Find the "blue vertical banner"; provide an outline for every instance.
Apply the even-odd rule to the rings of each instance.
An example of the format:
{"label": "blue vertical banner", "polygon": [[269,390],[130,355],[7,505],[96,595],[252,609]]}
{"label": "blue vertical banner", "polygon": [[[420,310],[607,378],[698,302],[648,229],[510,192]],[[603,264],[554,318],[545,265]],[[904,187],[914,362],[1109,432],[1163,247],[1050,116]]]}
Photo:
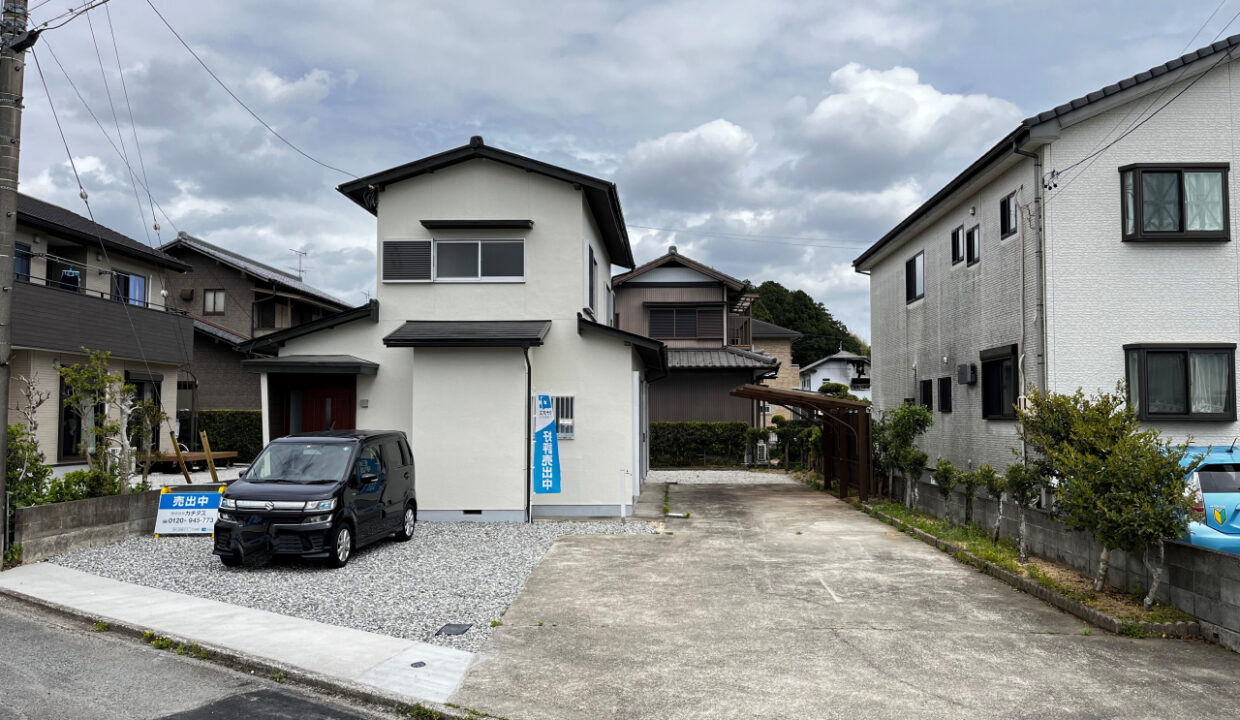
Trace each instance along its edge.
{"label": "blue vertical banner", "polygon": [[534,428],[534,436],[533,441],[535,445],[533,475],[533,491],[538,494],[560,494],[560,472],[555,411],[551,396],[546,394],[538,394]]}

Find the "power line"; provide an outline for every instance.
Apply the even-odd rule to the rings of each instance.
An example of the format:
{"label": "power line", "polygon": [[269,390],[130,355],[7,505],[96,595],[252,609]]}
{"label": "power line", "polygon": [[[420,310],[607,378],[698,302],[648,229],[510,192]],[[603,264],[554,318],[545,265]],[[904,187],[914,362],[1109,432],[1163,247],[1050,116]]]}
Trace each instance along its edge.
{"label": "power line", "polygon": [[146,0],[148,4],[163,23],[168,28],[181,44],[219,85],[243,108],[257,121],[273,135],[286,145],[307,159],[325,168],[356,179],[358,176],[318,160],[304,151],[280,134],[237,96],[211,69],[188,44],[159,11],[151,0]]}
{"label": "power line", "polygon": [[[110,0],[91,0],[78,7],[71,9],[59,15],[53,17],[32,29],[41,31],[57,29],[66,25],[73,20],[89,11],[107,3]],[[65,17],[64,22],[54,25],[50,24]],[[36,9],[47,3],[42,3],[34,8]]]}
{"label": "power line", "polygon": [[682,234],[699,235],[709,237],[718,237],[768,243],[807,247],[850,249],[856,249],[868,247],[864,244],[842,244],[823,239],[819,242],[795,242],[795,240],[807,240],[811,241],[820,240],[816,238],[807,238],[796,236],[745,234],[686,229],[667,228],[626,224],[627,228]]}
{"label": "power line", "polygon": [[105,5],[105,15],[108,21],[108,27],[112,42],[129,118],[135,146],[142,174],[143,184],[147,190],[148,202],[152,215],[152,228],[155,232],[157,241],[161,240],[158,221],[155,215],[154,202],[153,197],[149,189],[149,181],[136,125],[120,58],[109,7]]}

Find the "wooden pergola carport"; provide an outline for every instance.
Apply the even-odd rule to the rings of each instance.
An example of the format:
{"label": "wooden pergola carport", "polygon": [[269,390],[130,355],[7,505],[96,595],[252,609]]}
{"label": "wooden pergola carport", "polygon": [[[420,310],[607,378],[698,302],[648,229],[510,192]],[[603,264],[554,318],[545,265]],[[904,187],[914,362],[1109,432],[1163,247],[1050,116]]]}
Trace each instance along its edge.
{"label": "wooden pergola carport", "polygon": [[848,488],[855,478],[859,496],[862,501],[868,500],[871,479],[872,452],[869,402],[839,399],[805,391],[780,389],[750,384],[733,389],[730,394],[737,397],[757,400],[802,410],[821,424],[824,485],[828,484],[832,474],[839,480],[839,496],[842,500],[848,496]]}

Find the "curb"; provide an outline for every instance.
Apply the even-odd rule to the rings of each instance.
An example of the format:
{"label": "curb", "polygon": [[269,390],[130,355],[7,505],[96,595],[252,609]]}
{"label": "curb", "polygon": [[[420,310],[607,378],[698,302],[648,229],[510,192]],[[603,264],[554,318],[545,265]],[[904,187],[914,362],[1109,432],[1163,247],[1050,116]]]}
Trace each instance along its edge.
{"label": "curb", "polygon": [[1141,621],[1127,622],[1074,600],[1031,579],[1020,576],[972,554],[962,547],[940,539],[922,530],[884,513],[869,505],[858,505],[864,512],[937,548],[995,578],[1017,589],[1033,596],[1092,625],[1115,634],[1128,634],[1149,635],[1191,639],[1203,637],[1198,622],[1183,622],[1153,623]]}
{"label": "curb", "polygon": [[[361,703],[373,710],[400,713],[419,707],[438,712],[443,718],[462,719],[469,717],[492,717],[475,713],[469,716],[456,714],[458,710],[428,701],[418,700],[365,685],[276,663],[214,644],[194,641],[175,635],[160,636],[186,646],[194,644],[208,653],[207,658],[192,658],[272,680],[277,672],[285,678],[279,684],[302,687]],[[15,590],[0,588],[1,596],[64,618],[89,625],[97,621],[106,622],[109,626],[108,632],[133,638],[145,645],[143,634],[151,630],[103,616],[91,615],[73,608],[30,596]]]}

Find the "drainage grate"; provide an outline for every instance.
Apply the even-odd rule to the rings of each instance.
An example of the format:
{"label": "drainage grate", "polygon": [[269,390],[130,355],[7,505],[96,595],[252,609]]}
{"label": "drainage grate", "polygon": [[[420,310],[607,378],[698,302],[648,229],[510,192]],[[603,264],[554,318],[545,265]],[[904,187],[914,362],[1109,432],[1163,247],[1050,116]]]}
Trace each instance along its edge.
{"label": "drainage grate", "polygon": [[435,634],[439,635],[450,636],[462,635],[471,628],[472,624],[446,624]]}
{"label": "drainage grate", "polygon": [[421,668],[426,666],[426,663],[422,661],[417,661],[413,663],[411,663],[411,667],[416,669],[417,668]]}

